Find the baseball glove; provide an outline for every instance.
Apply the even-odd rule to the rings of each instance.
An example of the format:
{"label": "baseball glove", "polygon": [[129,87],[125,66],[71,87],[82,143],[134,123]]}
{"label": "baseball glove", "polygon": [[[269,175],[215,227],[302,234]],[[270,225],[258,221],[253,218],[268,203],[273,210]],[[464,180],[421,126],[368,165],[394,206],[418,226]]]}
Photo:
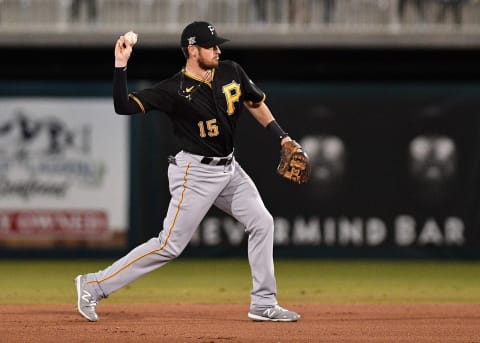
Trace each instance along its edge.
{"label": "baseball glove", "polygon": [[277,171],[281,176],[295,183],[302,184],[308,182],[309,177],[311,168],[309,159],[307,155],[302,148],[296,141],[292,140],[293,141],[288,141],[283,144],[281,150],[281,157],[279,165]]}

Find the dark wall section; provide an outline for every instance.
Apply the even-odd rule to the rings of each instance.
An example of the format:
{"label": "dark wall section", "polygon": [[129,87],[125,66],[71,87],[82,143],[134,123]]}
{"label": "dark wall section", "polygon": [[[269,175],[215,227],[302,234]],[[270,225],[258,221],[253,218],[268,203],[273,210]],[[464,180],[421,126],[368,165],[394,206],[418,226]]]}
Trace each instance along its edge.
{"label": "dark wall section", "polygon": [[[480,50],[425,49],[421,50],[397,49],[333,49],[323,48],[301,49],[248,49],[230,48],[224,45],[222,58],[235,60],[243,65],[254,80],[307,81],[348,80],[480,80],[480,70],[477,65],[480,58]],[[91,80],[110,80],[114,58],[112,49],[102,48],[55,48],[49,49],[27,48],[2,48],[1,59],[0,79],[28,80],[33,79],[66,80],[76,79]],[[183,64],[183,55],[179,49],[147,49],[139,47],[134,50],[129,68],[129,74],[131,78],[146,80],[157,80],[166,77],[179,70]]]}
{"label": "dark wall section", "polygon": [[[298,186],[282,179],[275,172],[279,158],[279,146],[250,115],[241,117],[237,133],[236,157],[255,182],[267,207],[276,220],[276,253],[287,256],[360,257],[378,257],[479,258],[480,242],[478,223],[480,172],[479,164],[480,138],[478,111],[480,95],[480,83],[460,82],[382,82],[258,82],[268,95],[268,101],[277,119],[311,156],[312,176],[308,185]],[[133,188],[134,202],[140,210],[132,220],[135,236],[131,243],[136,244],[158,234],[169,199],[166,176],[168,154],[177,152],[171,130],[164,115],[152,113],[148,118],[134,118],[135,133],[148,143],[139,146],[135,167],[145,187]],[[241,225],[214,209],[208,215],[197,231],[185,255],[191,256],[245,255],[247,242]]]}

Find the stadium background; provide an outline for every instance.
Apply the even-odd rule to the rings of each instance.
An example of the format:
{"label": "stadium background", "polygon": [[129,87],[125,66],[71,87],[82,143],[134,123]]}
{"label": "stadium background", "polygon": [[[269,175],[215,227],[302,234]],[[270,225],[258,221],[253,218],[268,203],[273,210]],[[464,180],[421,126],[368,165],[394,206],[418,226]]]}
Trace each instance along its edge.
{"label": "stadium background", "polygon": [[[267,94],[267,101],[277,118],[293,137],[309,147],[314,165],[312,183],[302,187],[288,184],[275,175],[278,147],[250,117],[244,115],[238,135],[237,157],[254,180],[276,220],[276,255],[291,257],[323,257],[478,258],[480,241],[479,227],[479,150],[478,113],[480,94],[478,4],[472,1],[465,5],[463,24],[434,21],[440,5],[428,0],[427,21],[419,22],[413,7],[407,7],[405,24],[396,17],[396,1],[338,1],[333,23],[322,22],[322,8],[317,1],[285,2],[277,9],[268,4],[265,21],[244,22],[254,2],[240,1],[229,2],[240,6],[235,13],[221,1],[209,1],[205,18],[216,24],[221,34],[233,40],[222,48],[222,58],[237,60]],[[81,99],[110,99],[114,41],[118,35],[132,28],[141,35],[129,67],[130,88],[141,87],[171,75],[182,67],[183,57],[177,45],[177,36],[184,24],[194,17],[196,2],[178,1],[182,8],[191,8],[175,22],[144,21],[132,11],[156,2],[101,1],[96,23],[89,23],[85,7],[79,21],[69,24],[64,16],[48,17],[69,2],[38,0],[0,3],[1,46],[0,95],[3,101]],[[125,188],[127,225],[126,236],[64,235],[62,230],[36,230],[34,235],[19,234],[16,228],[3,228],[0,254],[4,257],[31,256],[112,257],[158,234],[169,198],[166,176],[167,156],[176,150],[169,122],[160,114],[127,119],[127,142],[119,146],[127,155],[127,183],[116,185]],[[202,224],[184,256],[244,256],[246,251],[242,228],[213,209]],[[2,187],[4,218],[23,209],[21,201],[12,207],[7,198],[17,196]],[[311,18],[292,16],[293,4],[314,5]],[[7,135],[10,112],[3,112],[2,139]],[[42,201],[39,210],[52,207]],[[4,148],[2,152],[6,160],[10,149]],[[65,209],[76,209],[66,202]],[[104,136],[112,134],[105,127]],[[165,7],[172,2],[160,1]]]}

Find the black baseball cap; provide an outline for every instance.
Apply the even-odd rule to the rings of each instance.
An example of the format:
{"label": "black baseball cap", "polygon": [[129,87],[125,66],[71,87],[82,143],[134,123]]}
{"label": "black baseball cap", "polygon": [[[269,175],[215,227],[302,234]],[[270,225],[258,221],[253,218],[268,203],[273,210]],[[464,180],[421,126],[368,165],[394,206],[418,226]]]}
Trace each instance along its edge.
{"label": "black baseball cap", "polygon": [[181,37],[181,46],[186,47],[190,45],[198,45],[205,48],[208,48],[219,45],[230,40],[218,36],[215,27],[211,24],[207,22],[201,21],[195,21],[186,26],[183,31]]}

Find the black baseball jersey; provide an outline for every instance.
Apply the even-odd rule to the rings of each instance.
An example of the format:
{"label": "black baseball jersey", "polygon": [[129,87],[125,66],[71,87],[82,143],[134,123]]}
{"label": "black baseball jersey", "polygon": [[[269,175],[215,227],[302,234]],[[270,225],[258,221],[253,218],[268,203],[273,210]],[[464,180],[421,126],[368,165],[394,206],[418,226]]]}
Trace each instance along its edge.
{"label": "black baseball jersey", "polygon": [[189,74],[184,70],[177,73],[170,78],[160,82],[151,88],[141,90],[129,94],[130,99],[138,104],[142,112],[157,110],[167,114],[173,122],[174,129],[180,148],[185,151],[205,156],[227,156],[233,151],[235,129],[244,101],[251,101],[257,104],[265,100],[265,94],[250,79],[240,65],[232,61],[221,61],[216,69],[212,71],[212,82],[207,82]]}

